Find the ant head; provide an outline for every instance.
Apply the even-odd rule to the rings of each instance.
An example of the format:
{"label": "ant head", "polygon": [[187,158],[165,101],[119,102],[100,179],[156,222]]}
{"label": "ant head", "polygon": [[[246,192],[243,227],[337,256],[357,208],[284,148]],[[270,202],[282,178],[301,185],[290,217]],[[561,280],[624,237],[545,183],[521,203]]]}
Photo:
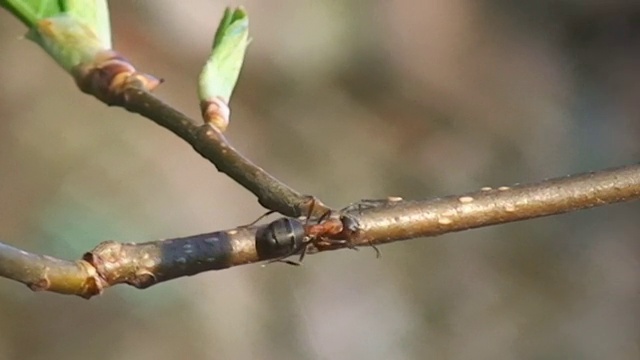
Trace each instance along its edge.
{"label": "ant head", "polygon": [[353,233],[357,233],[360,229],[360,224],[354,217],[347,214],[344,214],[340,216],[340,220],[342,223],[344,232]]}

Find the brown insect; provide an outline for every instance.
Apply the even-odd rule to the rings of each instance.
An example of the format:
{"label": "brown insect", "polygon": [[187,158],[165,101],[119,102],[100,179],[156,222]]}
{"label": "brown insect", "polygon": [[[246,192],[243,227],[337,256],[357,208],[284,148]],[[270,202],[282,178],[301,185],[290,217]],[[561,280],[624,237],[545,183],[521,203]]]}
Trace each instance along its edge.
{"label": "brown insect", "polygon": [[[280,218],[270,223],[256,234],[256,249],[260,257],[272,258],[271,262],[284,262],[291,265],[300,265],[310,245],[320,248],[325,247],[347,247],[355,249],[349,240],[339,238],[345,228],[342,218],[332,217],[332,211],[327,211],[311,225],[309,215],[304,219],[286,217]],[[285,258],[299,254],[298,262],[285,259]],[[309,214],[313,213],[315,199],[311,199]],[[267,213],[257,220],[269,214]]]}

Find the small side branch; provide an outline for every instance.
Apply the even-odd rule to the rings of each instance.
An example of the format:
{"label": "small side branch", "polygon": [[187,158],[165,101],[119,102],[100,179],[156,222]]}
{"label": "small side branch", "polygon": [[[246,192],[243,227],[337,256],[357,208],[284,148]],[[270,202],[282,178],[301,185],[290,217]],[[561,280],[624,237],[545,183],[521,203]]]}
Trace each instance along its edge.
{"label": "small side branch", "polygon": [[[222,133],[229,124],[230,111],[228,103],[239,75],[249,41],[247,12],[242,8],[226,9],[215,36],[211,54],[201,74],[198,89],[201,108],[206,124],[194,121],[153,96],[151,92],[161,84],[162,80],[140,71],[124,57],[112,48],[107,3],[86,7],[79,2],[75,5],[52,1],[46,9],[36,9],[26,5],[18,7],[14,4],[23,1],[0,1],[0,7],[9,10],[29,27],[26,37],[39,45],[66,71],[72,76],[80,90],[95,97],[107,105],[122,107],[146,117],[170,130],[192,145],[195,150],[213,163],[216,167],[256,195],[260,204],[271,210],[290,216],[309,215],[309,197],[296,192],[248,160],[230,145]],[[330,210],[315,198],[316,215]]]}
{"label": "small side branch", "polygon": [[[147,91],[131,87],[124,91],[124,100],[121,105],[129,111],[139,114],[168,129],[190,144],[198,153],[215,165],[218,170],[226,174],[258,197],[259,203],[266,208],[288,216],[296,217],[309,214],[310,197],[299,193],[289,187],[246,158],[233,147],[219,130],[209,124],[196,125],[195,121],[184,114],[176,110]],[[330,209],[316,199],[312,215],[319,216]]]}
{"label": "small side branch", "polygon": [[[310,206],[309,196],[303,195],[292,189],[240,154],[223,135],[220,129],[215,127],[214,122],[197,122],[159,99],[150,92],[162,82],[153,76],[139,72],[125,59],[116,52],[110,50],[99,53],[91,62],[80,65],[73,69],[74,78],[78,86],[83,92],[92,95],[109,106],[119,106],[149,119],[171,131],[187,142],[201,155],[212,163],[220,171],[227,175],[257,196],[259,203],[268,209],[293,217],[309,214]],[[318,216],[329,209],[315,198],[315,208],[312,215]]]}

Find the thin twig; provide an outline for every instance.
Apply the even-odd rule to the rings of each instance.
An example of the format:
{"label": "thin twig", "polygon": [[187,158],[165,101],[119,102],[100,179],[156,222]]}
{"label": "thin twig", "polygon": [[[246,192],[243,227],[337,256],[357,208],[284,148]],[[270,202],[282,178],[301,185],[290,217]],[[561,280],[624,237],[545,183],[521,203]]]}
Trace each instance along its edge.
{"label": "thin twig", "polygon": [[[122,106],[130,111],[141,115],[168,129],[190,144],[198,153],[215,165],[218,170],[226,174],[258,197],[259,203],[266,208],[288,216],[296,217],[309,214],[310,196],[300,194],[283,183],[246,158],[233,147],[229,143],[222,133],[209,124],[197,125],[195,121],[184,114],[176,110],[147,91],[129,87],[124,93],[124,102]],[[312,215],[319,216],[329,209],[317,200]]]}
{"label": "thin twig", "polygon": [[[119,106],[149,119],[171,131],[187,142],[201,155],[212,163],[221,172],[226,174],[255,195],[262,206],[288,216],[295,217],[310,214],[310,196],[298,193],[250,161],[237,151],[211,122],[196,121],[162,101],[150,92],[162,82],[155,77],[137,71],[134,66],[116,52],[109,50],[99,54],[93,61],[78,66],[72,74],[80,90],[111,106]],[[311,215],[318,216],[329,210],[319,199],[314,199],[315,209]]]}

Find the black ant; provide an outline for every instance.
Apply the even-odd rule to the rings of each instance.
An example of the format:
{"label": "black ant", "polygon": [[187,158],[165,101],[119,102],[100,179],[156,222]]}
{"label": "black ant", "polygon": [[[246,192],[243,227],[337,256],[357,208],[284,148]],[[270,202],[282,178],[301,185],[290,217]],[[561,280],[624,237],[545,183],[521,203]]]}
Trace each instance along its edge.
{"label": "black ant", "polygon": [[[306,254],[308,248],[310,244],[324,243],[325,244],[346,246],[355,250],[355,248],[349,241],[329,238],[343,233],[344,227],[342,219],[331,218],[332,213],[330,210],[326,212],[319,218],[315,224],[309,224],[310,217],[316,200],[312,198],[308,216],[304,220],[288,217],[280,218],[270,223],[256,233],[256,249],[260,258],[271,258],[270,262],[283,262],[292,265],[300,265]],[[285,259],[286,258],[298,254],[300,255],[298,262]],[[253,223],[274,212],[272,211],[262,216]]]}

